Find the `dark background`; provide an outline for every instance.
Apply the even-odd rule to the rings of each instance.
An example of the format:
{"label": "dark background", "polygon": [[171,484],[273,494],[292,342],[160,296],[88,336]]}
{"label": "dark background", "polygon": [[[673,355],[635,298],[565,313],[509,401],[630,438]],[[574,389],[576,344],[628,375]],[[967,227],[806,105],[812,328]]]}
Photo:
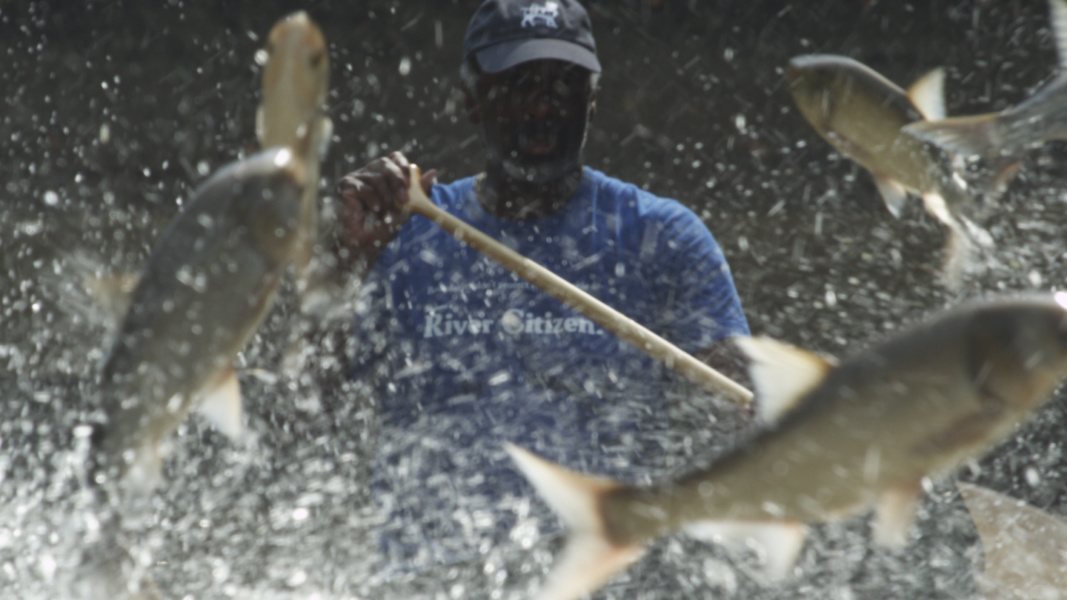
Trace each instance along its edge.
{"label": "dark background", "polygon": [[[295,8],[307,9],[330,41],[331,75],[330,110],[336,133],[323,169],[322,203],[330,207],[332,183],[344,173],[394,149],[448,180],[480,171],[482,144],[464,115],[457,83],[463,30],[478,1],[208,2],[0,2],[0,373],[7,391],[0,414],[0,500],[59,501],[44,474],[62,470],[60,455],[80,418],[77,387],[90,378],[107,341],[102,317],[77,290],[76,275],[93,270],[135,270],[196,183],[220,166],[253,150],[259,71],[252,58],[274,22]],[[914,201],[899,221],[887,213],[868,174],[830,149],[796,111],[781,78],[789,57],[806,53],[835,53],[855,57],[904,87],[936,65],[946,67],[949,115],[999,110],[1021,100],[1052,75],[1056,62],[1045,2],[942,0],[923,2],[836,0],[798,2],[702,0],[588,1],[604,70],[586,163],[688,205],[704,219],[727,253],[752,330],[840,356],[962,299],[1010,290],[1063,288],[1064,276],[1062,145],[1055,142],[1031,153],[987,224],[996,242],[985,272],[970,277],[961,292],[949,293],[937,281],[943,231]],[[257,450],[235,450],[207,428],[192,422],[177,448],[153,517],[168,543],[191,536],[201,515],[220,505],[246,505],[273,534],[248,543],[258,548],[286,546],[285,527],[273,521],[278,506],[318,493],[320,512],[338,523],[357,518],[330,494],[365,476],[362,408],[346,408],[346,419],[322,424],[321,402],[286,401],[285,390],[313,387],[305,379],[286,386],[268,378],[245,381],[251,420],[263,443]],[[1058,428],[1062,410],[1056,405],[983,464],[963,474],[1056,511],[1066,504]],[[258,339],[245,355],[246,366],[272,370],[276,354],[269,340]],[[219,577],[204,557],[175,580]],[[204,527],[198,543],[209,546],[240,529]],[[340,559],[362,551],[322,533]],[[26,518],[0,514],[0,554],[5,532]],[[50,528],[32,539],[47,548]],[[227,491],[196,491],[200,482]]]}

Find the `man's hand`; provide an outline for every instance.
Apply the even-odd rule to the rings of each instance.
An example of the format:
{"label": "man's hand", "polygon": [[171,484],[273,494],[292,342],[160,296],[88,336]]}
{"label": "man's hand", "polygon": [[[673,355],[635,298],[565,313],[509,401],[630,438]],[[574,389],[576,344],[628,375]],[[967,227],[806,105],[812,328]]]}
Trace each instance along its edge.
{"label": "man's hand", "polygon": [[[395,152],[346,175],[338,181],[336,188],[340,201],[340,219],[343,231],[341,245],[356,257],[371,252],[375,254],[387,245],[397,234],[411,214],[402,208],[408,201],[408,188],[410,184],[410,161],[400,152]],[[428,196],[437,170],[430,170],[423,174],[420,183]]]}

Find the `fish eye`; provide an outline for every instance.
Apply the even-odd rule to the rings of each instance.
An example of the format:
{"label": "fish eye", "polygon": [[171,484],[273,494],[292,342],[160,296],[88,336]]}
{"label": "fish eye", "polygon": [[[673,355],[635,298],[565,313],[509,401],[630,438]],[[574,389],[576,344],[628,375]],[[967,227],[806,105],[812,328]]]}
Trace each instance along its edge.
{"label": "fish eye", "polygon": [[320,51],[313,54],[310,59],[311,66],[314,68],[318,68],[322,63],[325,56],[325,52]]}

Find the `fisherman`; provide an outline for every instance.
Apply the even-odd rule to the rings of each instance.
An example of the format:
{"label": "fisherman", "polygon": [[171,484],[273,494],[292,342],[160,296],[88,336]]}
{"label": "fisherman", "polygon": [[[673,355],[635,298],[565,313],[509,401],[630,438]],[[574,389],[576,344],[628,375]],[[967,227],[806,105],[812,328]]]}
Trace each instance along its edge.
{"label": "fisherman", "polygon": [[[680,377],[575,311],[454,239],[427,219],[405,214],[410,160],[397,151],[347,175],[337,184],[346,234],[340,252],[365,280],[355,326],[357,356],[351,377],[374,380],[381,422],[374,486],[376,498],[386,514],[380,537],[385,566],[406,570],[471,560],[486,548],[507,544],[519,501],[534,497],[503,450],[503,442],[527,443],[565,464],[634,479],[648,473],[665,453],[662,443],[667,427],[663,398]],[[478,9],[467,28],[461,72],[468,117],[481,131],[487,155],[484,173],[435,186],[431,170],[420,181],[434,202],[737,380],[744,372],[726,338],[750,333],[725,257],[708,229],[692,211],[676,201],[659,197],[581,164],[587,128],[595,112],[599,64],[589,16],[577,1],[489,0]],[[544,512],[541,525],[555,522]]]}
{"label": "fisherman", "polygon": [[[671,370],[450,236],[428,219],[404,212],[411,175],[409,158],[396,151],[346,175],[337,184],[343,230],[338,256],[362,282],[354,323],[352,379],[373,388],[380,421],[372,491],[381,512],[379,573],[396,597],[455,591],[465,597],[481,597],[524,563],[500,559],[499,549],[514,548],[528,567],[529,545],[561,528],[505,452],[504,443],[520,445],[569,468],[635,482],[648,481],[678,464],[677,429],[669,429],[668,415],[689,410],[703,435],[696,445],[720,444],[748,426],[747,414],[724,403],[667,402],[693,389]],[[467,118],[480,129],[487,156],[483,173],[446,184],[436,184],[434,171],[426,171],[419,183],[434,203],[566,279],[742,384],[744,364],[730,338],[750,333],[727,262],[713,235],[693,212],[675,200],[661,198],[581,164],[588,125],[595,114],[600,66],[588,13],[576,1],[487,0],[476,10],[466,33],[461,75]],[[646,578],[662,578],[662,589],[676,589],[680,579],[653,557],[639,573],[642,593],[655,588]]]}

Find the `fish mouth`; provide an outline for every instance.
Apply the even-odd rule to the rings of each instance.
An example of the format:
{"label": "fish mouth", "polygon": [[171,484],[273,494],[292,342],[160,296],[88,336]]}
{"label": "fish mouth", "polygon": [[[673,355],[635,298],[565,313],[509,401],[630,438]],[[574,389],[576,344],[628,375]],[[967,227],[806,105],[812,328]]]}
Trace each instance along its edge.
{"label": "fish mouth", "polygon": [[790,59],[785,70],[785,79],[792,90],[801,84],[805,77],[806,71],[814,64],[810,56],[801,56]]}

